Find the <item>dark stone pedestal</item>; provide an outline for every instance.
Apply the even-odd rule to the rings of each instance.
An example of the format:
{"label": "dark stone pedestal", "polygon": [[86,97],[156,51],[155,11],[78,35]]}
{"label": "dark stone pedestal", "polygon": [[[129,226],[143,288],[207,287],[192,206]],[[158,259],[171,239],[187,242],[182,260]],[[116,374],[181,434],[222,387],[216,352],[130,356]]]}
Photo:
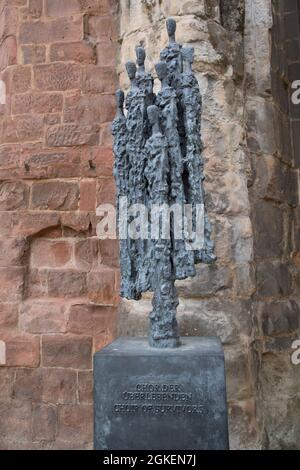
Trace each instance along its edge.
{"label": "dark stone pedestal", "polygon": [[228,430],[223,350],[220,341],[215,338],[182,338],[182,347],[175,349],[160,350],[149,347],[147,338],[130,338],[122,337],[96,354],[94,358],[95,449],[108,450],[183,450],[228,449]]}

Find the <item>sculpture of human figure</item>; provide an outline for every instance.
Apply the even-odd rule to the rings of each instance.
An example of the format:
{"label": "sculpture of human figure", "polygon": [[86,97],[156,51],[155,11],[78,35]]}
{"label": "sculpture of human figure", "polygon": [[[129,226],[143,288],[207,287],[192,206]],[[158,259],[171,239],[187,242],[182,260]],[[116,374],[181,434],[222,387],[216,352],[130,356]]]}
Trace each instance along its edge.
{"label": "sculpture of human figure", "polygon": [[[114,145],[113,147],[115,158],[113,173],[116,180],[117,191],[116,198],[117,218],[118,222],[123,208],[120,205],[120,198],[127,197],[129,178],[129,165],[126,148],[127,139],[126,124],[126,118],[124,114],[124,104],[125,96],[123,90],[117,90],[116,95],[116,103],[117,111],[116,116],[112,124],[112,132],[114,139]],[[122,274],[120,290],[121,296],[131,298],[133,294],[132,291],[132,266],[130,248],[127,238],[120,238],[120,262],[122,266]],[[128,223],[127,219],[124,223]]]}
{"label": "sculpture of human figure", "polygon": [[[152,240],[152,248],[150,253],[152,260],[152,265],[149,274],[151,277],[151,289],[154,293],[153,298],[153,309],[150,315],[150,331],[149,340],[151,346],[160,347],[175,347],[179,345],[179,337],[176,316],[176,311],[178,304],[178,298],[175,286],[175,279],[171,257],[172,244],[171,237],[166,239],[161,232],[158,240]],[[168,146],[167,141],[161,132],[159,122],[159,108],[156,106],[150,106],[147,110],[148,119],[152,129],[152,134],[146,143],[147,163],[145,171],[145,175],[147,179],[150,197],[149,203],[151,207],[156,206],[162,206],[169,203],[169,186],[168,182],[170,170],[168,155]]]}
{"label": "sculpture of human figure", "polygon": [[176,42],[176,27],[177,29],[176,21],[172,18],[168,18],[166,22],[167,30],[169,38],[169,43],[167,47],[161,52],[160,56],[161,60],[166,62],[168,67],[168,79],[170,84],[176,89],[180,75],[182,71],[182,63],[181,50],[182,46]]}
{"label": "sculpture of human figure", "polygon": [[[177,94],[175,90],[168,85],[167,70],[167,64],[164,62],[159,62],[155,67],[158,77],[162,84],[161,91],[157,94],[157,98],[156,102],[160,110],[160,119],[162,131],[167,140],[168,150],[168,157],[170,162],[170,190],[169,203],[171,207],[183,208],[185,204],[185,194],[183,178],[183,161],[178,130]],[[178,214],[171,213],[171,221],[174,249],[172,255],[176,279],[184,279],[187,277],[195,275],[194,254],[190,247],[187,249],[188,240],[184,239],[186,221],[182,209]]]}
{"label": "sculpture of human figure", "polygon": [[[156,98],[153,92],[153,79],[150,73],[145,70],[145,50],[140,46],[136,49],[137,63],[127,62],[126,67],[131,84],[126,100],[126,120],[123,111],[123,96],[120,91],[117,95],[117,115],[113,125],[115,141],[114,150],[116,156],[115,175],[120,194],[125,190],[129,205],[143,203],[149,211],[150,235],[149,240],[129,239],[127,246],[120,241],[121,253],[122,296],[139,301],[143,292],[153,291],[153,307],[150,317],[150,327],[149,340],[151,346],[158,348],[175,347],[179,346],[179,338],[176,311],[178,304],[178,298],[175,286],[175,280],[195,275],[195,264],[199,262],[209,263],[214,260],[210,223],[204,206],[203,173],[201,157],[200,121],[201,117],[201,93],[192,66],[194,58],[193,48],[184,48],[176,42],[176,22],[169,18],[166,23],[170,42],[161,54],[161,61],[156,67],[157,76],[161,81],[161,89]],[[152,228],[155,221],[156,227],[160,225],[159,216],[152,211],[153,207],[171,207],[176,204],[184,213],[185,203],[194,209],[200,206],[204,209],[204,245],[199,249],[191,245],[191,232],[184,230],[183,239],[177,239],[175,216],[168,227],[164,226],[160,236],[152,236]],[[128,166],[126,172],[121,165],[122,161]],[[193,214],[192,221],[193,228],[197,219]]]}
{"label": "sculpture of human figure", "polygon": [[[185,135],[185,148],[183,153],[184,163],[188,176],[188,198],[193,207],[195,208],[205,204],[205,197],[203,185],[204,176],[203,171],[201,134],[201,126],[202,98],[197,79],[193,71],[192,67],[194,60],[194,48],[182,48],[182,55],[184,63],[184,71],[181,76],[179,90],[180,102],[183,109]],[[211,239],[211,227],[206,213],[204,216],[204,232],[205,232],[203,249],[195,250],[195,258],[196,262],[202,261],[207,262],[215,261],[215,256],[213,253],[214,245]]]}
{"label": "sculpture of human figure", "polygon": [[145,50],[141,45],[136,48],[136,58],[138,67],[136,76],[137,80],[137,85],[141,91],[145,92],[145,97],[147,100],[147,107],[154,103],[153,86],[153,78],[151,73],[147,72],[145,68],[145,64],[146,56]]}
{"label": "sculpture of human figure", "polygon": [[[143,149],[144,149],[147,137],[145,134],[145,117],[146,111],[145,94],[140,89],[137,82],[137,68],[135,62],[130,61],[126,63],[126,68],[131,85],[130,89],[127,95],[126,102],[127,115],[126,118],[126,153],[129,165],[128,171],[127,204],[130,208],[133,204],[145,202],[145,179],[143,175],[145,162]],[[140,260],[139,253],[141,249],[138,241],[130,238],[128,242],[131,262],[130,272],[131,276],[130,281],[125,291],[127,295],[123,296],[129,299],[140,300],[141,294],[138,288],[137,282]],[[131,223],[131,218],[127,223]]]}

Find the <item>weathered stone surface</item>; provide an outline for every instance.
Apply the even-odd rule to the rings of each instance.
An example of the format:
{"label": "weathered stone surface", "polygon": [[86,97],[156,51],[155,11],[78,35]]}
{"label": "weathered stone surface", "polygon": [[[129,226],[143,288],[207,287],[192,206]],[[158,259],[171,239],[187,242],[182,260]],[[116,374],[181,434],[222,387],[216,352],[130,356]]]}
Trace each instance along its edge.
{"label": "weathered stone surface", "polygon": [[35,45],[27,45],[29,46],[24,46],[22,47],[23,55],[23,63],[26,64],[37,64],[44,63],[46,60],[46,48],[45,46]]}
{"label": "weathered stone surface", "polygon": [[92,338],[83,336],[75,336],[67,335],[69,336],[57,335],[44,335],[42,338],[42,350],[43,366],[48,367],[70,367],[80,369],[91,369],[92,351]]}
{"label": "weathered stone surface", "polygon": [[67,18],[60,18],[50,21],[27,22],[22,24],[20,28],[20,44],[39,44],[63,41],[71,41],[82,40],[83,36],[83,20],[79,17],[70,22]]}
{"label": "weathered stone surface", "polygon": [[12,367],[38,367],[40,362],[40,344],[39,339],[37,336],[26,334],[19,334],[17,335],[10,336],[6,343],[6,365]]}
{"label": "weathered stone surface", "polygon": [[56,408],[51,406],[45,405],[38,405],[33,409],[32,418],[32,437],[33,441],[54,441],[56,434],[56,424],[57,420],[56,413]]}
{"label": "weathered stone surface", "polygon": [[63,99],[62,95],[58,94],[42,94],[38,93],[36,94],[25,94],[15,95],[13,99],[12,108],[13,114],[26,114],[30,112],[43,114],[46,113],[53,113],[62,111],[63,103]]}
{"label": "weathered stone surface", "polygon": [[26,238],[20,237],[18,238],[0,238],[0,267],[6,267],[10,266],[14,267],[21,266],[27,264],[29,253],[29,244]]}
{"label": "weathered stone surface", "polygon": [[42,368],[36,369],[19,369],[16,374],[13,389],[13,396],[21,400],[30,400],[36,403],[43,402],[49,404],[75,404],[77,399],[77,374],[74,370],[59,368]]}
{"label": "weathered stone surface", "polygon": [[92,438],[93,429],[92,425],[93,409],[91,405],[78,405],[74,406],[68,405],[61,405],[58,409],[59,428],[58,431],[58,439],[73,444],[77,442],[86,444],[90,442]]}
{"label": "weathered stone surface", "polygon": [[80,84],[80,71],[77,65],[73,64],[65,63],[54,63],[56,64],[38,65],[34,66],[34,78],[35,84],[38,90],[47,91],[63,91],[71,89],[78,89]]}
{"label": "weathered stone surface", "polygon": [[38,238],[32,242],[31,247],[31,251],[30,255],[31,259],[31,265],[34,267],[47,267],[51,268],[60,267],[67,267],[72,265],[72,250],[73,248],[71,243],[67,241],[57,240],[50,240]]}
{"label": "weathered stone surface", "polygon": [[300,313],[299,306],[297,302],[293,300],[288,300],[286,301],[272,302],[264,305],[261,314],[261,326],[262,332],[264,336],[270,336],[278,334],[288,334],[293,332],[299,328],[300,320]]}
{"label": "weathered stone surface", "polygon": [[78,386],[79,400],[80,404],[93,404],[93,372],[91,371],[78,371]]}
{"label": "weathered stone surface", "polygon": [[282,295],[286,296],[290,294],[292,290],[292,279],[291,274],[289,270],[289,266],[286,264],[278,261],[274,262],[270,261],[263,261],[258,264],[257,271],[257,282],[258,294],[263,297],[278,297]]}
{"label": "weathered stone surface", "polygon": [[[83,64],[87,64],[96,63],[96,56],[95,51],[91,44],[87,43],[79,42],[72,43],[56,43],[51,46],[50,51],[50,59],[52,62],[61,61],[75,61]],[[111,60],[114,60],[113,56]]]}
{"label": "weathered stone surface", "polygon": [[36,334],[43,333],[62,333],[66,331],[67,317],[64,303],[59,301],[51,304],[48,300],[47,302],[35,302],[23,303],[20,314],[20,329],[27,332]]}
{"label": "weathered stone surface", "polygon": [[201,265],[196,267],[196,277],[187,279],[186,281],[177,281],[177,288],[179,296],[187,298],[198,298],[212,296],[216,294],[232,287],[232,275],[229,268],[215,265],[210,266],[208,265]]}
{"label": "weathered stone surface", "polygon": [[14,303],[10,304],[11,303],[0,303],[0,328],[3,333],[6,329],[10,329],[14,330],[17,327],[18,323],[18,304]]}
{"label": "weathered stone surface", "polygon": [[48,275],[48,292],[50,296],[55,297],[60,297],[65,298],[72,297],[76,298],[85,295],[87,290],[86,279],[86,274],[82,272],[74,270],[63,270],[59,271],[55,270],[51,270]]}
{"label": "weathered stone surface", "polygon": [[99,142],[99,128],[97,125],[91,126],[79,126],[75,124],[64,124],[62,125],[58,125],[52,126],[48,128],[47,133],[46,139],[48,147],[65,147],[72,146],[93,145],[97,145]]}
{"label": "weathered stone surface", "polygon": [[31,206],[33,209],[46,210],[44,209],[53,210],[75,210],[78,208],[79,198],[79,187],[77,183],[60,181],[62,182],[48,182],[34,183],[32,187]]}
{"label": "weathered stone surface", "polygon": [[284,242],[283,235],[283,213],[281,209],[267,202],[259,201],[255,207],[255,217],[254,244],[256,256],[264,258],[267,257],[281,256],[283,252],[283,246]]}

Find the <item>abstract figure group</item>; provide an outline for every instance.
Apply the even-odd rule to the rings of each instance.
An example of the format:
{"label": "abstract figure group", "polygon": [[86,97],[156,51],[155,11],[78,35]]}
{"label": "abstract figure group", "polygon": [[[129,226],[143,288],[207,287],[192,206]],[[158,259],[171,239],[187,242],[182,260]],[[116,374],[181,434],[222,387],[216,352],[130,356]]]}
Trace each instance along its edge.
{"label": "abstract figure group", "polygon": [[[117,90],[117,114],[112,127],[114,142],[115,165],[114,171],[117,187],[117,204],[119,215],[122,211],[121,200],[126,197],[128,205],[143,204],[146,208],[176,205],[181,208],[183,221],[185,216],[184,206],[189,205],[192,209],[192,228],[196,226],[197,207],[205,207],[203,184],[203,164],[201,154],[201,95],[198,82],[192,68],[194,60],[194,48],[184,48],[175,41],[176,22],[171,18],[166,21],[170,44],[161,52],[160,61],[155,67],[158,78],[161,82],[161,89],[156,96],[153,92],[154,81],[151,74],[145,70],[145,51],[143,47],[136,47],[137,64],[129,61],[125,66],[132,86],[126,98],[122,90]],[[120,240],[121,296],[129,299],[140,300],[142,292],[153,291],[153,309],[150,315],[150,325],[149,340],[151,346],[161,348],[176,347],[180,344],[176,313],[178,298],[174,281],[196,275],[195,264],[200,262],[209,263],[215,260],[209,220],[204,208],[203,217],[203,245],[196,249],[192,249],[190,236],[183,222],[182,226],[182,237],[175,237],[174,219],[170,216],[169,237],[154,239],[150,237],[124,237]],[[124,116],[124,101],[127,112]],[[154,216],[149,210],[149,219]],[[132,222],[128,216],[128,225]]]}

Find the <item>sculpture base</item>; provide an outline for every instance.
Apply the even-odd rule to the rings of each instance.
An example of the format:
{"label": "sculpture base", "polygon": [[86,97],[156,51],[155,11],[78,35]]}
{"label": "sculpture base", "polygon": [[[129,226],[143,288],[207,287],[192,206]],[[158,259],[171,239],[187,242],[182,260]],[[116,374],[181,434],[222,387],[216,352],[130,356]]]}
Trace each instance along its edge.
{"label": "sculpture base", "polygon": [[203,338],[197,337],[181,338],[181,347],[174,349],[156,349],[150,347],[146,338],[130,338],[122,337],[94,355],[94,383],[95,449],[100,450],[217,450],[228,449],[228,431],[224,363],[224,355],[220,341],[215,338]]}

